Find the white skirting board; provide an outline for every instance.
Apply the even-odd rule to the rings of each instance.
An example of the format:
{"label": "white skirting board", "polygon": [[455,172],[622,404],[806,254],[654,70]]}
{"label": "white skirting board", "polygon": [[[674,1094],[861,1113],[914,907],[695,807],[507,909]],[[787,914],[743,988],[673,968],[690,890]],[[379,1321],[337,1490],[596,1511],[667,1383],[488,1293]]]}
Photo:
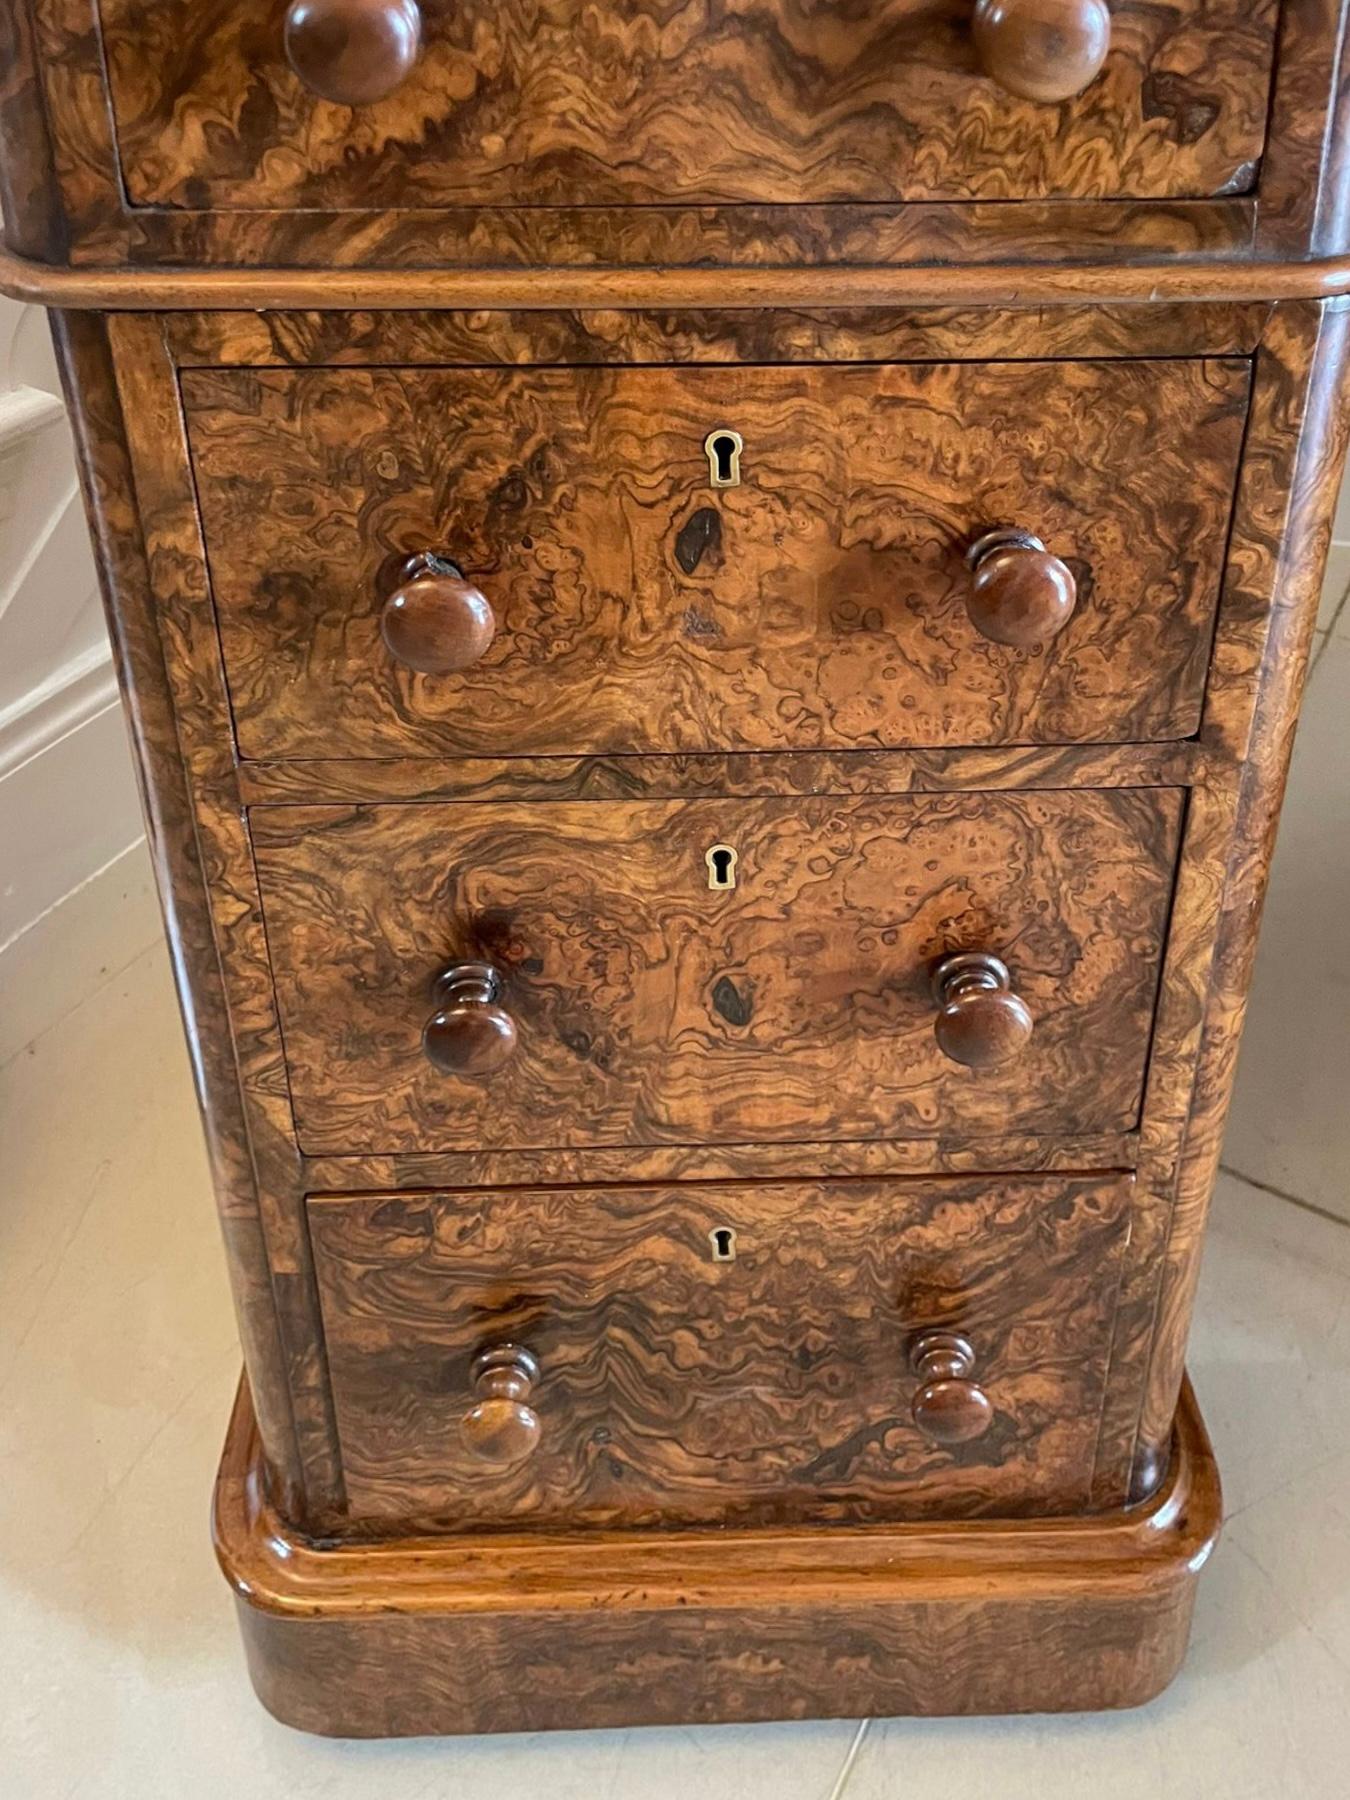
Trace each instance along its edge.
{"label": "white skirting board", "polygon": [[106,660],[52,694],[50,706],[30,709],[23,718],[23,747],[33,752],[16,761],[17,737],[0,730],[0,1063],[17,1053],[158,938],[160,926],[126,731]]}
{"label": "white skirting board", "polygon": [[146,843],[142,838],[89,877],[0,952],[0,1066],[22,1053],[45,1033],[53,1029],[79,1005],[123,973],[152,947],[163,942],[161,920]]}

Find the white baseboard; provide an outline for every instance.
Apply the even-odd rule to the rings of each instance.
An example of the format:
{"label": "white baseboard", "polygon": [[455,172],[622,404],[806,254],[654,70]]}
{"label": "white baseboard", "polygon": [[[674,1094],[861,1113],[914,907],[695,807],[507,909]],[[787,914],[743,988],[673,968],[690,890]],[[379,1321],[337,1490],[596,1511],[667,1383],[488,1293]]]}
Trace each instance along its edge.
{"label": "white baseboard", "polygon": [[[120,709],[108,692],[110,672],[104,663],[76,673],[12,721],[12,730],[0,737],[0,952],[142,836],[143,825],[127,737]],[[17,761],[7,753],[20,744],[28,753]]]}
{"label": "white baseboard", "polygon": [[147,846],[142,838],[104,866],[0,951],[0,1065],[54,1026],[164,936]]}
{"label": "white baseboard", "polygon": [[55,670],[8,708],[0,708],[0,782],[7,779],[26,763],[54,747],[63,737],[81,729],[118,702],[117,683],[106,643],[98,644]]}

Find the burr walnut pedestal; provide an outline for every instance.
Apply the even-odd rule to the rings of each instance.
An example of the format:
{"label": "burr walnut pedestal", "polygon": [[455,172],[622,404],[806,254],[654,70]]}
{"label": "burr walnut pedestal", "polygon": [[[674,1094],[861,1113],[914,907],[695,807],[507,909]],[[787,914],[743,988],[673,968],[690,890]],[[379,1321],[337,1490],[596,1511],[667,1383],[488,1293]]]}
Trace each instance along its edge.
{"label": "burr walnut pedestal", "polygon": [[825,1715],[1093,1708],[1146,1701],[1176,1671],[1219,1518],[1218,1480],[1183,1370],[1185,1337],[1339,468],[1350,218],[1337,0],[734,0],[724,7],[560,0],[12,0],[0,20],[5,288],[52,308],[210,1150],[247,1369],[217,1482],[216,1537],[263,1702],[304,1729],[368,1735]]}

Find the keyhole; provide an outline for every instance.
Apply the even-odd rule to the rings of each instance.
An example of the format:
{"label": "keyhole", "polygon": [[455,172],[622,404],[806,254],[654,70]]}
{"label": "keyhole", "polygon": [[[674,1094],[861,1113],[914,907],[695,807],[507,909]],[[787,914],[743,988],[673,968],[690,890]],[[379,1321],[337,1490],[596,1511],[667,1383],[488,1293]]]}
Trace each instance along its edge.
{"label": "keyhole", "polygon": [[704,446],[709,463],[711,485],[715,488],[728,488],[740,485],[740,460],[744,447],[741,435],[727,428],[719,428],[708,435]]}
{"label": "keyhole", "polygon": [[710,1230],[709,1237],[712,1245],[713,1261],[726,1262],[735,1260],[736,1252],[735,1248],[736,1234],[732,1228],[721,1227]]}
{"label": "keyhole", "polygon": [[714,845],[705,854],[705,860],[708,870],[708,887],[713,890],[725,890],[734,889],[736,885],[736,866],[739,853],[728,845]]}

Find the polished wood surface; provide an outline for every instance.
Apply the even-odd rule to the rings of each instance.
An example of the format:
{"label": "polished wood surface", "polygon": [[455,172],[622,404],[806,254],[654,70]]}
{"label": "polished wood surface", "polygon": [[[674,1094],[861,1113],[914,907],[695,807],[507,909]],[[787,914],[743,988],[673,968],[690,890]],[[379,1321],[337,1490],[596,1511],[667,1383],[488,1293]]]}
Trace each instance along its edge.
{"label": "polished wood surface", "polygon": [[217,1481],[214,1515],[217,1554],[236,1592],[252,1675],[264,1704],[292,1726],[345,1736],[567,1728],[584,1718],[595,1726],[920,1713],[1032,1712],[1141,1705],[1170,1681],[1184,1653],[1197,1578],[1217,1540],[1222,1505],[1212,1455],[1190,1393],[1183,1395],[1167,1476],[1148,1504],[1096,1518],[896,1524],[887,1527],[606,1533],[602,1536],[502,1534],[315,1546],[267,1505],[246,1392],[236,1410]]}
{"label": "polished wood surface", "polygon": [[246,1158],[240,1181],[222,1194],[222,1206],[246,1213],[266,1243],[268,1315],[278,1331],[304,1518],[314,1524],[340,1521],[344,1504],[312,1262],[305,1230],[300,1162],[285,1087],[285,1071],[247,821],[232,790],[235,764],[230,745],[228,695],[223,684],[176,382],[162,354],[162,335],[152,318],[120,316],[105,320],[143,553],[137,599],[147,609],[169,690],[180,771],[191,798],[192,839],[203,876],[199,892],[211,924],[205,978],[220,985],[227,1037],[222,1049],[233,1095],[241,1102]]}
{"label": "polished wood surface", "polygon": [[985,533],[966,552],[972,576],[965,603],[968,616],[978,632],[992,642],[1029,650],[1052,640],[1067,626],[1078,604],[1078,586],[1073,571],[1065,561],[1047,551],[1043,542],[1033,534],[1014,527]]}
{"label": "polished wood surface", "polygon": [[[11,168],[10,243],[53,267],[37,277],[50,304],[132,305],[281,305],[290,276],[321,305],[407,305],[411,279],[432,304],[516,304],[533,289],[542,303],[631,305],[623,275],[657,296],[667,276],[697,276],[696,304],[730,298],[722,273],[752,306],[771,300],[767,286],[748,295],[742,278],[758,271],[844,275],[813,287],[817,304],[860,302],[870,264],[873,303],[944,302],[968,279],[999,278],[1001,299],[1040,300],[1066,281],[1146,298],[1235,282],[1252,298],[1331,292],[1332,270],[1307,264],[1346,250],[1346,162],[1339,154],[1338,0],[1298,0],[1295,5],[1113,6],[1113,48],[1103,75],[1067,109],[1075,119],[1078,164],[1064,179],[1092,184],[1118,154],[1138,158],[1087,200],[1068,188],[1007,205],[1009,182],[1062,154],[1064,108],[1014,99],[977,69],[969,1],[892,1],[886,15],[898,25],[863,81],[940,90],[942,124],[935,139],[886,107],[862,115],[863,155],[832,173],[824,161],[811,172],[818,185],[876,165],[870,145],[891,129],[903,140],[878,175],[914,160],[927,179],[945,180],[945,144],[982,167],[990,198],[743,201],[538,205],[515,193],[503,204],[374,204],[359,175],[453,160],[426,105],[437,72],[425,61],[386,103],[357,110],[310,98],[284,62],[283,5],[123,7],[110,32],[97,0],[18,0],[38,15],[34,32],[17,31],[0,97],[0,145]],[[802,146],[859,120],[848,97],[831,119],[815,103],[833,74],[793,55],[814,36],[868,38],[870,24],[830,17],[769,38],[765,58],[792,81],[759,134],[788,133],[787,163],[798,170]],[[253,202],[216,206],[218,183],[185,176],[179,202],[153,205],[128,192],[107,70],[122,91],[123,125],[192,158],[203,151],[227,181],[252,157]],[[660,56],[660,83],[674,104],[652,123],[676,130],[675,157],[698,166],[706,94],[692,107],[678,67],[707,35],[703,31]],[[1246,151],[1206,198],[1144,197],[1131,181],[1208,162],[1241,115]],[[430,104],[454,123],[510,100],[492,79],[465,104],[437,87]],[[271,202],[280,189],[310,188],[334,176],[348,181],[351,203]],[[720,21],[720,46],[757,54],[754,7]],[[587,174],[651,181],[650,167],[601,154]],[[588,70],[585,96],[562,133],[574,143],[598,83]],[[469,173],[475,159],[501,157],[493,132],[458,159]],[[174,23],[186,21],[201,60],[184,68]],[[143,112],[181,89],[182,106],[166,123]],[[338,270],[369,269],[375,285],[345,286]],[[598,35],[619,21],[604,12],[590,18]],[[456,290],[453,270],[487,277]],[[780,303],[802,303],[804,291],[777,290]],[[556,139],[555,111],[534,120]],[[153,66],[146,69],[145,33],[155,33]],[[934,61],[907,59],[928,42]],[[493,65],[509,85],[510,57]]]}
{"label": "polished wood surface", "polygon": [[1181,1362],[1344,437],[1350,97],[1343,0],[887,0],[867,14],[738,0],[720,11],[381,0],[17,0],[0,26],[0,286],[72,308],[57,329],[196,1069],[257,1420],[241,1406],[222,1473],[217,1524],[260,1694],[295,1724],[356,1733],[1127,1704],[1156,1693],[1178,1662],[1218,1498]]}
{"label": "polished wood surface", "polygon": [[285,15],[283,40],[286,59],[300,84],[319,99],[347,107],[367,106],[388,97],[408,76],[417,62],[422,33],[422,12],[417,0],[291,0]]}
{"label": "polished wood surface", "polygon": [[470,666],[484,655],[496,632],[496,618],[486,597],[447,560],[424,551],[402,561],[397,568],[398,583],[386,597],[380,613],[380,633],[386,650],[397,663],[414,672],[429,675],[448,675]]}
{"label": "polished wood surface", "polygon": [[242,1348],[248,1371],[252,1424],[266,1462],[268,1490],[289,1518],[310,1513],[303,1456],[295,1424],[294,1375],[278,1295],[283,1292],[259,1200],[249,1122],[235,1058],[234,1026],[220,963],[205,860],[196,828],[197,793],[179,747],[177,713],[150,573],[126,426],[106,323],[90,314],[57,315],[53,332],[68,402],[87,519],[100,570],[113,656],[141,782],[147,837],[186,1032]]}
{"label": "polished wood surface", "polygon": [[1059,103],[1078,96],[1101,76],[1111,44],[1112,10],[1105,0],[977,0],[971,20],[976,53],[985,72],[1009,93],[1045,104]]}
{"label": "polished wood surface", "polygon": [[[1129,1128],[1136,1121],[1178,841],[1182,795],[1155,789],[902,798],[828,797],[723,801],[254,809],[253,836],[300,1144],[311,1153],[997,1133],[1007,1129],[1051,1133]],[[1004,955],[1037,1026],[1016,1060],[966,1069],[939,1047],[932,969],[945,956],[968,949]],[[493,963],[519,1044],[490,1082],[445,1075],[421,1053],[429,980],[457,957]],[[705,850],[725,841],[740,851],[735,890],[709,891]]]}
{"label": "polished wood surface", "polygon": [[[1156,1300],[1178,1148],[1183,1143],[1199,996],[1206,995],[1212,930],[1210,899],[1229,857],[1231,816],[1226,810],[1251,739],[1252,708],[1262,677],[1261,628],[1268,616],[1291,474],[1286,458],[1305,426],[1320,308],[1310,307],[1304,320],[1284,307],[1257,323],[1243,313],[1203,310],[1178,318],[1165,308],[1131,319],[1066,312],[982,319],[951,313],[877,319],[878,343],[897,343],[930,328],[944,345],[981,358],[1002,342],[1010,351],[1090,346],[1097,355],[1121,348],[1184,355],[1193,341],[1257,352],[1253,405],[1247,431],[1243,478],[1252,492],[1269,496],[1256,508],[1239,493],[1224,595],[1217,617],[1208,696],[1199,739],[1172,746],[954,748],[944,751],[624,757],[458,759],[413,765],[407,760],[257,765],[252,775],[224,760],[217,787],[237,802],[245,781],[304,801],[321,782],[341,803],[362,793],[406,799],[437,791],[458,810],[476,804],[500,809],[510,795],[550,813],[560,795],[586,805],[596,793],[621,801],[630,781],[674,804],[697,793],[722,810],[726,791],[757,800],[767,788],[797,808],[802,790],[820,786],[875,803],[877,786],[899,795],[934,783],[958,795],[999,795],[1022,784],[1059,789],[1065,799],[1098,783],[1188,788],[1186,846],[1169,915],[1170,937],[1138,1130],[1095,1138],[1026,1136],[1006,1116],[988,1136],[958,1129],[944,1141],[905,1140],[858,1146],[809,1140],[767,1146],[698,1144],[543,1152],[506,1144],[500,1148],[310,1159],[296,1181],[322,1174],[322,1186],[350,1193],[351,1183],[405,1199],[462,1179],[470,1197],[479,1183],[504,1183],[514,1192],[530,1178],[583,1184],[589,1176],[623,1183],[645,1164],[655,1179],[706,1183],[716,1170],[745,1179],[775,1168],[801,1181],[817,1178],[824,1159],[844,1158],[851,1169],[911,1169],[963,1166],[986,1179],[989,1168],[1096,1167],[1139,1161],[1127,1239],[1117,1251],[1123,1285],[1113,1310],[1111,1362],[1102,1393],[1099,1436],[1083,1504],[1102,1512],[1120,1503],[1133,1461],[1143,1494],[1165,1478],[1165,1464],[1150,1450],[1134,1450],[1139,1402],[1150,1368],[1149,1304]],[[548,344],[579,345],[590,356],[603,356],[603,332],[611,330],[616,359],[639,355],[658,329],[706,359],[743,354],[759,330],[812,356],[834,340],[861,360],[867,358],[867,323],[860,319],[754,323],[731,317],[657,322],[637,311],[614,323],[544,314],[472,322],[404,314],[396,321],[349,318],[194,319],[178,325],[122,320],[113,329],[126,394],[138,500],[146,508],[148,544],[161,610],[157,621],[177,647],[191,642],[192,681],[180,680],[174,697],[188,745],[228,743],[222,674],[201,640],[176,635],[194,616],[211,625],[204,547],[184,529],[180,491],[190,496],[183,443],[156,397],[172,390],[171,343],[211,362],[247,351],[244,360],[356,356],[361,361],[386,340],[434,359],[475,345],[512,359]],[[255,1641],[259,1687],[283,1706],[330,1657],[351,1654],[347,1624],[328,1615],[313,1652],[273,1636],[252,1612],[244,1628]],[[521,1718],[519,1706],[492,1714],[459,1690],[449,1699],[422,1691],[394,1703],[391,1678],[372,1669],[360,1728],[378,1730],[419,1723]],[[1160,1370],[1178,1352],[1188,1302],[1177,1287],[1194,1261],[1197,1228],[1191,1214],[1168,1257],[1165,1337],[1156,1346]],[[1100,1705],[1116,1690],[1099,1667],[1079,1690],[1060,1668],[1036,1690],[1039,1704],[1067,1704],[1074,1691]],[[441,944],[423,972],[409,1017],[413,1042],[430,1012],[432,979],[474,946]],[[287,1082],[278,1062],[267,1064],[251,1046],[266,1040],[251,1023],[240,1042],[256,1069],[257,1094],[285,1095]],[[973,1324],[948,1317],[937,1328],[968,1336],[976,1365],[966,1380],[998,1403],[983,1363],[985,1344]],[[914,1333],[899,1347],[903,1418],[923,1442],[911,1408],[922,1386],[910,1370]],[[330,1697],[326,1710],[311,1686],[302,1710],[308,1722],[338,1730],[349,1716]],[[1315,550],[1304,553],[1304,584],[1289,589],[1292,613],[1307,623]],[[532,1399],[544,1445],[550,1425],[546,1359]],[[1004,1704],[1008,1692],[991,1676],[970,1689],[972,1705]],[[461,1378],[467,1382],[474,1354],[502,1340],[486,1334],[466,1345]],[[348,1513],[320,1513],[329,1542],[341,1540]],[[447,1426],[453,1439],[477,1399],[466,1387],[462,1405]],[[729,1697],[720,1687],[708,1694],[709,1716],[725,1716]],[[279,808],[254,805],[250,823],[259,835]],[[395,1534],[391,1553],[410,1542],[390,1517],[378,1529]],[[1331,382],[1337,366],[1328,341],[1319,380]],[[286,1330],[297,1336],[304,1315],[292,1300]],[[1073,1614],[1082,1625],[1090,1613],[1082,1584]],[[521,1648],[519,1614],[511,1615],[509,1642]],[[808,1606],[801,1621],[805,1638],[820,1614]],[[306,1443],[314,1456],[313,1417],[306,1413]],[[710,842],[725,841],[722,830],[696,847],[700,862]],[[931,1002],[923,1031],[931,1035],[938,1008]],[[389,1668],[400,1666],[400,1653],[385,1647]],[[1042,1019],[1041,999],[1033,995],[1036,1031]],[[1021,977],[1016,957],[1006,956],[1011,973]],[[973,1455],[985,1439],[968,1440]]]}
{"label": "polished wood surface", "polygon": [[537,1359],[524,1347],[504,1341],[479,1352],[470,1368],[474,1402],[461,1420],[460,1435],[465,1450],[477,1460],[509,1469],[534,1453],[540,1440],[541,1426],[538,1414],[528,1403],[541,1376]]}
{"label": "polished wood surface", "polygon": [[427,1059],[441,1075],[482,1077],[501,1067],[514,1054],[519,1040],[515,1023],[501,1002],[502,975],[488,963],[459,961],[437,976],[431,987],[435,1009],[422,1031],[422,1046]]}
{"label": "polished wood surface", "polygon": [[[888,368],[192,371],[182,381],[240,750],[249,758],[796,748],[1180,738],[1196,728],[1247,401],[1249,369],[1236,360],[901,365]],[[497,632],[480,657],[449,680],[415,677],[381,650],[382,570],[389,556],[436,550],[491,595]],[[967,549],[1008,518],[1035,529],[1079,593],[1072,615],[1048,631],[1016,550],[967,570]],[[720,424],[744,438],[738,487],[713,488],[704,444]],[[280,490],[288,503],[260,535],[255,520]]]}
{"label": "polished wood surface", "polygon": [[[922,1183],[750,1184],[316,1197],[309,1202],[348,1491],[355,1520],[462,1530],[480,1524],[631,1526],[1066,1513],[1083,1504],[1090,1482],[1131,1188],[1128,1177],[970,1178]],[[459,1423],[484,1390],[474,1358],[498,1345],[527,1346],[535,1368],[464,1442]],[[936,1341],[956,1330],[978,1348],[978,1363],[940,1358]],[[536,1422],[511,1416],[527,1395]],[[490,1435],[503,1454],[483,1454]]]}
{"label": "polished wood surface", "polygon": [[1184,1141],[1165,1223],[1148,1245],[1156,1248],[1147,1389],[1136,1442],[1135,1494],[1147,1492],[1165,1458],[1170,1424],[1183,1382],[1186,1343],[1199,1274],[1202,1239],[1217,1176],[1278,823],[1313,639],[1322,579],[1350,433],[1350,313],[1311,307],[1291,308],[1273,322],[1258,358],[1260,408],[1253,423],[1266,452],[1247,461],[1239,502],[1238,529],[1254,549],[1234,569],[1230,602],[1235,624],[1222,655],[1216,654],[1205,728],[1227,746],[1236,766],[1236,779],[1207,808],[1192,856],[1227,860],[1218,896],[1207,885],[1195,908],[1213,934],[1203,1017],[1193,1021],[1194,1076],[1185,1093]]}
{"label": "polished wood surface", "polygon": [[[361,21],[367,48],[358,85],[323,77],[337,61],[326,35],[297,67],[293,5],[283,55],[282,9],[268,0],[98,0],[117,135],[130,200],[139,207],[282,208],[489,206],[529,201],[536,206],[865,202],[1037,198],[1042,196],[1180,198],[1248,189],[1263,145],[1278,7],[1275,0],[1172,0],[1165,8],[1116,0],[1109,63],[1089,92],[1071,101],[1100,45],[1091,27],[1068,30],[1045,15],[1093,13],[1093,0],[1010,0],[973,10],[970,0],[886,0],[858,14],[735,1],[714,17],[685,5],[662,11],[632,0],[602,7],[485,6],[478,0],[427,9],[416,68],[413,0],[303,0],[303,13]],[[1068,100],[1049,122],[1041,102]],[[357,105],[326,106],[312,89]]]}
{"label": "polished wood surface", "polygon": [[933,972],[933,991],[938,1010],[934,1028],[939,1048],[949,1060],[976,1070],[991,1068],[1021,1056],[1031,1039],[1035,1020],[1025,1001],[1013,990],[1011,974],[1003,960],[978,950],[943,957]]}
{"label": "polished wood surface", "polygon": [[911,1371],[920,1383],[911,1400],[912,1421],[924,1437],[938,1445],[959,1446],[987,1436],[996,1420],[996,1408],[987,1391],[971,1379],[977,1365],[977,1354],[969,1338],[955,1331],[926,1331],[917,1338],[910,1352]]}
{"label": "polished wood surface", "polygon": [[[1008,309],[1024,306],[1078,307],[1095,302],[1111,307],[1154,302],[1246,305],[1302,299],[1330,300],[1350,296],[1350,255],[1340,254],[1264,265],[1249,259],[1102,262],[970,263],[959,269],[864,263],[821,266],[627,268],[568,266],[540,278],[536,270],[443,263],[433,268],[354,268],[316,271],[284,266],[211,268],[187,271],[169,266],[62,269],[0,249],[0,291],[22,302],[67,309],[110,309],[126,312],[365,309],[649,311],[667,306],[687,310],[947,308],[953,303]],[[1252,220],[1235,221],[1235,234],[1248,239]],[[1188,228],[1181,235],[1189,247],[1195,235]],[[1104,246],[1094,239],[1090,248],[1099,255]]]}
{"label": "polished wood surface", "polygon": [[964,302],[914,309],[899,302],[853,310],[718,306],[696,309],[631,305],[594,310],[536,306],[513,310],[461,311],[417,308],[348,311],[176,312],[160,315],[161,330],[175,367],[485,367],[780,364],[982,361],[1253,358],[1269,321],[1269,304],[1157,300],[1142,314],[1137,306],[1102,301],[1056,306],[988,306]]}

